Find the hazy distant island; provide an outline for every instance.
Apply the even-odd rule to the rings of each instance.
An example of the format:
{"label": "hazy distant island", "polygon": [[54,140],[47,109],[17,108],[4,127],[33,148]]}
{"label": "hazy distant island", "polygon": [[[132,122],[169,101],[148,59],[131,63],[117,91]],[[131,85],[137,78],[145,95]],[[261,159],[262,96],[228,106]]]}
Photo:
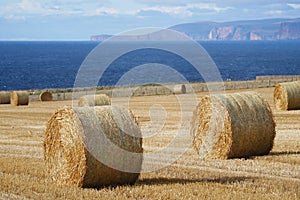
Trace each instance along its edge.
{"label": "hazy distant island", "polygon": [[[193,39],[199,41],[217,41],[222,40],[227,41],[258,40],[300,40],[300,18],[295,19],[276,19],[254,20],[237,21],[227,22],[212,22],[208,21],[204,22],[186,23],[173,26],[169,27],[169,29],[178,31],[184,33]],[[113,35],[101,34],[103,35],[99,35],[91,36],[90,40],[95,41],[102,41],[108,39]]]}

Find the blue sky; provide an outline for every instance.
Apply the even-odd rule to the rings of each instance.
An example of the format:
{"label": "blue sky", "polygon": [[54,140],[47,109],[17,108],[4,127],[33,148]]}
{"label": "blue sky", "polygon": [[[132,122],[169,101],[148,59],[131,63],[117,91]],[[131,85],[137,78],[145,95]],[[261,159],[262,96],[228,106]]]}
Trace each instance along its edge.
{"label": "blue sky", "polygon": [[274,0],[184,0],[186,1],[173,0],[89,0],[0,0],[0,40],[89,40],[90,35],[105,34],[115,34],[137,28],[152,27],[166,28],[173,25],[181,23],[203,21],[228,21],[250,19],[281,18],[296,18],[300,17],[300,0],[288,0],[284,1]]}

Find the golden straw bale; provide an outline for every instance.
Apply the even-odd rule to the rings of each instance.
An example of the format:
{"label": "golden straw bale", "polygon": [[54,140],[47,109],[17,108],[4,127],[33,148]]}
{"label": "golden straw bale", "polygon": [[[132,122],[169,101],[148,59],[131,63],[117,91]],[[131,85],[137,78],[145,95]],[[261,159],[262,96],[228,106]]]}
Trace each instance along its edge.
{"label": "golden straw bale", "polygon": [[91,107],[63,108],[58,110],[53,114],[48,122],[45,132],[44,149],[44,156],[47,173],[51,178],[59,184],[75,185],[81,187],[93,187],[97,188],[105,186],[124,184],[134,184],[138,178],[140,173],[143,158],[142,139],[140,130],[132,113],[127,109],[115,106],[99,106],[97,107]]}
{"label": "golden straw bale", "polygon": [[276,85],[274,92],[274,100],[275,108],[278,110],[287,110],[300,109],[300,81],[296,81],[294,82],[280,83]]}
{"label": "golden straw bale", "polygon": [[224,94],[206,96],[201,99],[194,113],[192,122],[191,133],[194,148],[201,158],[216,159],[222,159],[237,158],[262,155],[268,154],[272,148],[275,135],[275,124],[271,110],[268,103],[255,92],[244,92],[246,93]]}
{"label": "golden straw bale", "polygon": [[40,101],[52,101],[53,99],[52,93],[48,91],[43,91],[45,92],[42,92],[39,96]]}
{"label": "golden straw bale", "polygon": [[11,92],[0,92],[0,104],[10,104]]}
{"label": "golden straw bale", "polygon": [[173,93],[176,94],[185,94],[186,92],[186,86],[183,84],[179,84],[181,85],[175,85],[173,89]]}
{"label": "golden straw bale", "polygon": [[83,96],[79,99],[78,104],[79,107],[88,106],[96,106],[111,105],[111,102],[110,97],[109,97],[105,94],[100,94],[98,95],[87,95]]}
{"label": "golden straw bale", "polygon": [[11,105],[15,106],[24,105],[28,105],[29,103],[29,93],[26,91],[14,91],[12,92],[11,93],[11,100],[10,98]]}

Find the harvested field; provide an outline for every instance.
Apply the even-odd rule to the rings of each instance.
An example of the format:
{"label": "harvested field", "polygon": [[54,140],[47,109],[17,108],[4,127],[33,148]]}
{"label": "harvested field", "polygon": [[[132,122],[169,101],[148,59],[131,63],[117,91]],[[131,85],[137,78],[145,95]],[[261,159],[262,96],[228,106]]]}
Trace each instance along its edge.
{"label": "harvested field", "polygon": [[[276,135],[273,148],[269,155],[263,156],[256,156],[245,159],[213,160],[205,161],[199,160],[198,156],[193,150],[191,146],[184,150],[184,154],[169,166],[156,171],[141,174],[136,184],[132,186],[105,187],[98,189],[84,189],[73,186],[58,186],[46,175],[43,157],[43,140],[47,122],[55,110],[64,106],[69,106],[73,103],[69,101],[31,102],[27,107],[16,107],[4,104],[0,106],[0,199],[111,199],[252,199],[300,199],[300,110],[284,111],[278,111],[274,110],[273,95],[274,88],[262,88],[254,90],[268,101],[275,116],[276,128]],[[166,147],[174,138],[180,128],[180,123],[190,123],[193,110],[191,99],[187,94],[180,94],[179,96],[185,99],[183,111],[175,95],[135,97],[129,99],[125,98],[112,98],[112,105],[129,105],[141,126],[142,134],[147,136],[143,142],[144,153],[152,152],[162,147]],[[179,148],[169,148],[163,156],[154,156],[149,164],[155,166],[171,162],[169,158],[183,150]],[[197,93],[198,100],[208,93]],[[233,90],[228,92],[242,92],[251,90]],[[182,138],[182,143],[187,143],[187,138]]]}

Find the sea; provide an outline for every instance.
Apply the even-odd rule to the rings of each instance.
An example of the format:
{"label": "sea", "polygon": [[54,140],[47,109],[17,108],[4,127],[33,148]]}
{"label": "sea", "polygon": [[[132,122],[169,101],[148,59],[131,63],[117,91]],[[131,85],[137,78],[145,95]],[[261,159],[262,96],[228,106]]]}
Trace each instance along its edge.
{"label": "sea", "polygon": [[[0,41],[0,91],[15,90],[45,89],[52,88],[73,88],[81,68],[89,56],[102,43],[89,41]],[[271,75],[300,75],[300,41],[206,41],[199,43],[211,58],[218,70],[221,78],[225,81],[246,80],[254,80],[256,76]],[[138,70],[134,71],[138,66],[144,66],[144,78],[132,76],[130,84],[159,84],[173,82],[167,78],[169,71],[161,71],[154,67],[155,71],[151,71],[154,65],[167,66],[184,78],[187,82],[202,82],[206,80],[202,76],[191,63],[181,56],[164,50],[152,48],[146,48],[129,52],[116,57],[105,69],[97,81],[89,81],[89,77],[84,77],[86,80],[83,86],[114,86],[127,72],[138,73]],[[106,50],[103,54],[110,55],[110,51]],[[187,54],[194,55],[191,51]],[[154,74],[152,82],[151,74]]]}

